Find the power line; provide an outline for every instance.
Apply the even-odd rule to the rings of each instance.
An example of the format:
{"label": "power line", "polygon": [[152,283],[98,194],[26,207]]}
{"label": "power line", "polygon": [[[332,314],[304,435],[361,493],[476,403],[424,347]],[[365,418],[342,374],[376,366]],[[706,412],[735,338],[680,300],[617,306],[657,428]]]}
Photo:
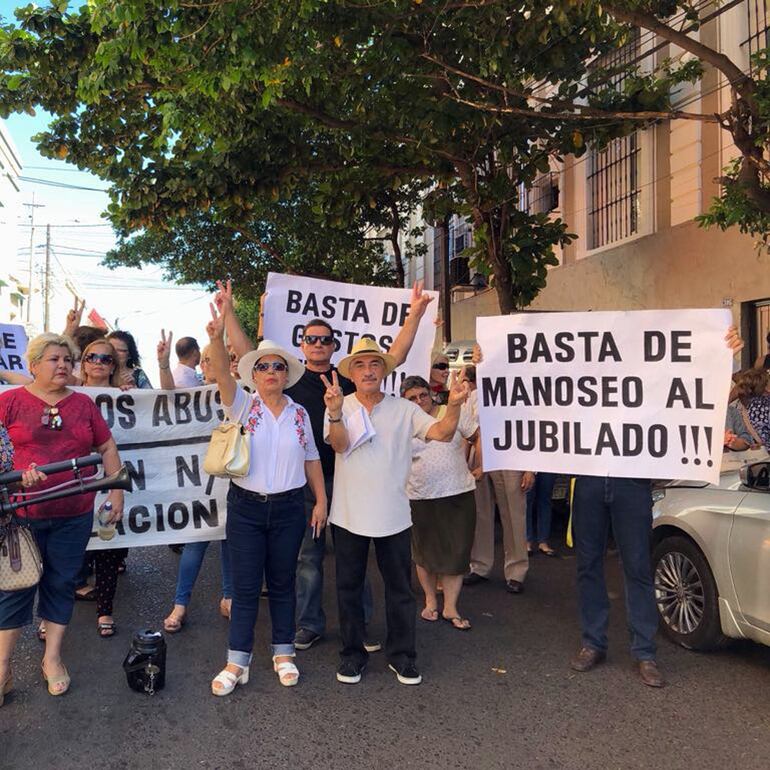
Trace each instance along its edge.
{"label": "power line", "polygon": [[89,191],[104,193],[108,192],[108,188],[95,188],[56,182],[49,180],[39,179],[23,176],[19,176],[18,179],[24,182],[65,189]]}

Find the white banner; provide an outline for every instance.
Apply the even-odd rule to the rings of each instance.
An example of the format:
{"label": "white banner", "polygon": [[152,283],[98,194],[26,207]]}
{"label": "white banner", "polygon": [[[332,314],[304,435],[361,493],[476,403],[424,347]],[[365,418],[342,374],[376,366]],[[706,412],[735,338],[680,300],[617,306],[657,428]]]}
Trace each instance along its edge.
{"label": "white banner", "polygon": [[[127,466],[133,489],[125,494],[124,516],[112,540],[104,542],[97,537],[95,523],[88,550],[147,546],[223,539],[225,535],[227,480],[207,476],[201,468],[212,430],[225,417],[219,405],[219,394],[214,385],[199,388],[169,391],[138,389],[124,392],[117,389],[75,388],[93,398],[111,430],[123,463]],[[95,510],[106,499],[107,491],[96,495]]]}
{"label": "white banner", "polygon": [[[411,290],[407,289],[366,286],[295,276],[269,273],[266,288],[268,295],[265,301],[263,330],[265,338],[275,341],[304,361],[300,346],[304,324],[315,318],[321,318],[332,326],[336,342],[332,360],[334,364],[349,354],[356,342],[363,337],[371,337],[387,352],[404,323],[409,311]],[[420,325],[414,343],[404,364],[385,380],[384,390],[397,395],[401,383],[406,376],[419,375],[428,380],[430,371],[430,357],[435,335],[435,324],[438,292],[428,292],[435,299],[429,305]]]}
{"label": "white banner", "polygon": [[636,478],[672,478],[718,482],[727,402],[730,387],[732,354],[724,339],[732,318],[728,310],[655,311],[517,314],[519,315],[477,318],[477,339],[484,357],[478,369],[479,410],[484,470],[510,469]]}
{"label": "white banner", "polygon": [[28,339],[24,327],[20,325],[0,323],[0,369],[30,375],[23,357],[27,347]]}

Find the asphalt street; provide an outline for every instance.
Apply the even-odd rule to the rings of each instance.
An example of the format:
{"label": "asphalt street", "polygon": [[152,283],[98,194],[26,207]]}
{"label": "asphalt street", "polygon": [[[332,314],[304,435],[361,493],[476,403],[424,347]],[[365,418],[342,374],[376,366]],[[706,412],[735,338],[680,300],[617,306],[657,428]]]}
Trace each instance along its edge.
{"label": "asphalt street", "polygon": [[[210,679],[223,667],[228,625],[218,614],[218,549],[210,548],[190,609],[190,621],[180,634],[168,637],[167,687],[152,697],[129,690],[121,666],[134,628],[159,627],[172,602],[177,557],[164,547],[134,550],[119,587],[116,608],[119,635],[108,641],[97,637],[93,604],[78,603],[65,645],[65,661],[74,680],[68,695],[50,698],[39,676],[41,645],[27,628],[14,660],[16,688],[0,711],[0,767],[4,770],[27,768],[377,768],[721,768],[767,769],[770,764],[770,648],[743,642],[717,654],[694,654],[660,640],[659,659],[670,685],[661,691],[647,689],[632,675],[617,559],[608,557],[609,584],[614,598],[609,662],[589,674],[574,674],[566,664],[579,642],[575,607],[574,560],[569,554],[559,560],[534,557],[524,595],[507,594],[500,574],[491,582],[465,590],[460,604],[474,625],[466,634],[441,623],[418,622],[418,654],[424,681],[420,687],[401,686],[387,668],[383,653],[372,654],[363,682],[352,687],[335,681],[338,641],[333,579],[325,586],[330,629],[325,640],[297,656],[302,676],[298,687],[282,688],[269,664],[267,603],[263,600],[250,683],[225,699],[210,695]],[[381,583],[372,561],[376,605],[372,635],[385,636]],[[327,573],[333,574],[333,560],[327,558]]]}

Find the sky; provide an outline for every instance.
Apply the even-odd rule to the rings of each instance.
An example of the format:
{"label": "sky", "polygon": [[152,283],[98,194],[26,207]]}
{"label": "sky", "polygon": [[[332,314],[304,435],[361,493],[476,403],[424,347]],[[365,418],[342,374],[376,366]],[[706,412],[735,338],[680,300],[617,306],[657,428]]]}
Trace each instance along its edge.
{"label": "sky", "polygon": [[[21,182],[21,203],[42,206],[34,209],[34,239],[35,261],[42,264],[46,224],[50,224],[53,262],[57,285],[63,288],[64,281],[69,280],[87,302],[84,317],[94,308],[111,323],[129,331],[136,337],[143,364],[155,386],[158,382],[155,350],[162,328],[174,331],[174,339],[187,335],[196,337],[203,347],[210,295],[199,287],[185,286],[164,280],[159,267],[108,269],[100,265],[101,258],[115,243],[113,229],[101,215],[109,203],[108,194],[98,191],[71,189],[30,182]],[[24,114],[10,116],[4,123],[22,159],[24,177],[60,184],[104,190],[107,186],[99,178],[62,161],[41,157],[30,137],[45,129],[50,117],[40,109],[34,118]],[[31,207],[21,206],[19,218],[18,252],[15,256],[17,273],[28,274]],[[51,325],[54,330],[63,327],[66,310],[71,303],[71,293],[62,290],[57,293],[51,309]],[[0,0],[0,16],[5,21],[13,20],[13,9],[23,3]],[[172,353],[172,367],[177,362]]]}

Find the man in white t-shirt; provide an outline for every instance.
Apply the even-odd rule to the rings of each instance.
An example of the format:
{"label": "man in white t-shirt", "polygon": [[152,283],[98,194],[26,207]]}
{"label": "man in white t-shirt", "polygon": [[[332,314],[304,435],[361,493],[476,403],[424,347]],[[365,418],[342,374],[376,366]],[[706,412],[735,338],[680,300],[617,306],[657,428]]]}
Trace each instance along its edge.
{"label": "man in white t-shirt", "polygon": [[172,372],[174,383],[177,388],[188,388],[197,387],[202,384],[202,380],[195,368],[200,364],[201,356],[200,349],[197,340],[192,337],[181,337],[175,345],[175,351],[179,362]]}
{"label": "man in white t-shirt", "polygon": [[330,518],[336,553],[336,577],[341,633],[343,646],[337,680],[351,684],[359,682],[367,661],[367,653],[364,647],[364,620],[362,594],[370,542],[374,542],[378,566],[385,584],[386,615],[388,624],[386,650],[389,666],[402,684],[418,685],[422,679],[415,663],[416,602],[411,582],[410,506],[405,487],[411,470],[412,439],[450,441],[457,427],[461,407],[468,395],[468,384],[458,383],[451,389],[445,416],[437,422],[416,405],[404,399],[388,397],[381,390],[382,381],[395,367],[394,358],[382,352],[373,340],[364,338],[355,345],[351,353],[339,363],[338,371],[355,384],[356,392],[345,397],[333,371],[331,382],[322,376],[326,388],[324,438],[336,452],[333,494]]}

